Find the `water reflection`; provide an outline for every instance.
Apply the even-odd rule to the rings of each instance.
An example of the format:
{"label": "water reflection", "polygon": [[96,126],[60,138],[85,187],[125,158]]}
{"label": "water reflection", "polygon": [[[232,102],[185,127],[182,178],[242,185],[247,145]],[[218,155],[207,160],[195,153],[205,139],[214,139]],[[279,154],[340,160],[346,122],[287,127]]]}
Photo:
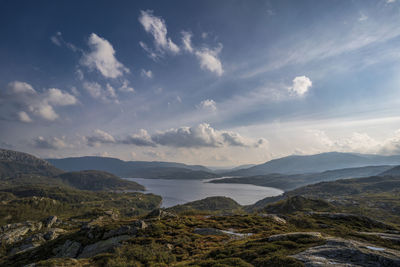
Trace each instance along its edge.
{"label": "water reflection", "polygon": [[280,195],[284,192],[280,189],[244,184],[218,184],[208,183],[209,180],[184,180],[162,179],[125,178],[125,179],[134,181],[145,186],[147,190],[146,193],[153,193],[162,196],[163,200],[162,207],[170,207],[175,205],[197,200],[212,196],[225,196],[233,199],[242,205],[248,205],[253,204],[257,201],[267,197]]}

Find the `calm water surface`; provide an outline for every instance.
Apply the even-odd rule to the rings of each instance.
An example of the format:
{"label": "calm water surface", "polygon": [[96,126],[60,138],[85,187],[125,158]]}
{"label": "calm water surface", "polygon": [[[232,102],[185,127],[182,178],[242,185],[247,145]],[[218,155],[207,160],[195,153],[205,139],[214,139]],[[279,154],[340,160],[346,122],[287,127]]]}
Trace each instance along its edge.
{"label": "calm water surface", "polygon": [[162,207],[170,207],[172,206],[206,198],[212,196],[225,196],[233,199],[242,205],[248,205],[253,204],[257,201],[267,197],[280,195],[284,192],[279,189],[246,184],[222,184],[206,183],[210,180],[185,180],[163,179],[124,178],[128,180],[134,181],[145,186],[147,190],[146,193],[154,193],[163,197]]}

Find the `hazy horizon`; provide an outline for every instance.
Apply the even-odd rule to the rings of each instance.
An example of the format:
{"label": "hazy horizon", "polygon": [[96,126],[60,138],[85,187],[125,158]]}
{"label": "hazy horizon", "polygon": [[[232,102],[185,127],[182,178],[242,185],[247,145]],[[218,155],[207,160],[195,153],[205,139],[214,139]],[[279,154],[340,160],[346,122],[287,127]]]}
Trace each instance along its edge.
{"label": "hazy horizon", "polygon": [[43,158],[61,158],[93,155],[140,161],[166,161],[226,168],[246,164],[257,164],[289,155],[306,155],[333,151],[385,155],[400,155],[400,90],[400,1],[392,0],[319,1],[315,0],[293,1],[139,1],[97,2],[59,1],[3,1],[0,17],[2,41],[0,47],[0,147],[30,153]]}

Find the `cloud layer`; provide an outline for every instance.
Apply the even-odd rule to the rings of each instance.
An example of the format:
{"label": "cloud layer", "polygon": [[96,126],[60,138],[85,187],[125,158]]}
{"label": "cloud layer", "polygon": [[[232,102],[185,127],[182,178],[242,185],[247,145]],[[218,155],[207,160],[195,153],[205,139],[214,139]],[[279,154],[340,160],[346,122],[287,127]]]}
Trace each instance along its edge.
{"label": "cloud layer", "polygon": [[262,138],[258,139],[255,139],[244,137],[237,133],[230,131],[216,130],[206,123],[202,123],[192,127],[185,127],[175,128],[165,131],[161,131],[151,135],[146,131],[142,129],[139,134],[134,134],[120,139],[112,137],[112,135],[101,130],[95,130],[94,135],[86,137],[86,140],[89,146],[97,146],[101,144],[107,144],[111,143],[116,144],[129,144],[139,146],[149,146],[154,147],[158,145],[164,146],[184,148],[192,148],[211,147],[215,148],[222,147],[230,147],[234,146],[241,147],[264,147],[268,145],[268,141]]}

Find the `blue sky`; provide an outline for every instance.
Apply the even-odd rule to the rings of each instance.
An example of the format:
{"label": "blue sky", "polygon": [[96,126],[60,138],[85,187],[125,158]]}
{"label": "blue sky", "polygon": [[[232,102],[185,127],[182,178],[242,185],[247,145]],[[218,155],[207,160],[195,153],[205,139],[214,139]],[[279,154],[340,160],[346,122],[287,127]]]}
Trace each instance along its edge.
{"label": "blue sky", "polygon": [[129,160],[158,160],[224,166],[264,162],[273,158],[294,154],[308,154],[331,151],[383,154],[400,154],[399,88],[400,82],[400,0],[303,1],[117,1],[1,1],[0,20],[0,146],[32,153],[42,157],[59,157],[89,155],[104,155]]}

